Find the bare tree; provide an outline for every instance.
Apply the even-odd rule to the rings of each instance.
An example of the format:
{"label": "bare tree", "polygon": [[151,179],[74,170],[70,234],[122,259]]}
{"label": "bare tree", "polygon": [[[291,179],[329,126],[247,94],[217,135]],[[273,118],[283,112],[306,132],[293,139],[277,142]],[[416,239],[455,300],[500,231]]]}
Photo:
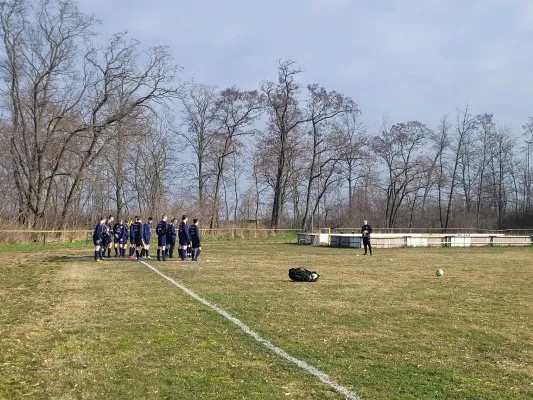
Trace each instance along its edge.
{"label": "bare tree", "polygon": [[385,212],[387,228],[392,229],[394,225],[399,210],[407,195],[418,190],[420,186],[417,184],[419,177],[423,172],[422,166],[423,148],[427,141],[430,131],[425,125],[417,121],[413,121],[394,125],[389,129],[384,128],[381,136],[375,138],[372,147],[378,157],[380,157],[386,164],[388,177],[386,185],[384,189],[387,199]]}
{"label": "bare tree", "polygon": [[[442,231],[444,232],[448,229],[450,220],[455,189],[457,185],[459,168],[461,167],[461,159],[465,155],[464,147],[468,145],[468,141],[470,140],[470,136],[476,127],[477,119],[470,114],[468,104],[464,111],[458,110],[456,131],[457,135],[453,147],[452,163],[451,174],[450,172],[451,179],[448,196],[447,197],[447,206],[444,220],[444,224],[441,224]],[[463,161],[463,172],[467,168]]]}
{"label": "bare tree", "polygon": [[257,151],[252,155],[253,165],[253,174],[254,192],[255,200],[254,209],[254,213],[255,227],[258,228],[258,223],[259,215],[261,204],[261,197],[266,189],[262,184],[260,178],[260,158]]}
{"label": "bare tree", "polygon": [[527,123],[523,125],[523,127],[525,134],[529,139],[533,139],[533,116],[529,116],[528,118],[528,122]]}
{"label": "bare tree", "polygon": [[[292,215],[289,216],[292,220],[291,228],[297,228],[301,220],[302,208],[302,204],[306,197],[305,196],[307,189],[306,185],[308,174],[307,160],[309,159],[309,147],[303,137],[298,141],[298,145],[291,146],[292,151],[288,152],[287,163],[287,174],[284,180],[287,193],[283,195],[284,202],[292,205]],[[288,212],[289,207],[286,207]],[[287,216],[290,213],[286,212]]]}
{"label": "bare tree", "polygon": [[525,184],[525,189],[524,193],[526,213],[529,213],[531,209],[531,181],[530,162],[530,158],[531,154],[530,151],[530,147],[533,142],[533,116],[530,116],[527,123],[523,125],[525,140],[527,144],[526,157]]}
{"label": "bare tree", "polygon": [[360,120],[360,110],[354,110],[344,114],[335,122],[335,141],[337,142],[335,146],[339,153],[339,167],[348,187],[348,203],[349,217],[354,219],[355,209],[354,204],[355,190],[358,183],[363,180],[365,171],[364,164],[369,162],[369,158],[364,148],[364,142],[360,139],[366,136],[366,130]]}
{"label": "bare tree", "polygon": [[288,161],[287,157],[289,150],[288,145],[291,134],[295,134],[295,129],[300,125],[309,121],[308,117],[303,115],[299,108],[297,98],[300,92],[301,85],[296,82],[296,76],[303,71],[296,67],[294,61],[280,61],[278,69],[278,82],[276,83],[269,81],[263,83],[261,89],[266,98],[266,104],[270,119],[271,131],[277,135],[276,143],[279,146],[274,155],[277,159],[276,173],[274,187],[271,225],[274,229],[279,226],[284,200],[284,195],[286,188],[287,165]]}
{"label": "bare tree", "polygon": [[198,209],[203,210],[205,206],[205,187],[210,176],[207,166],[210,151],[215,135],[221,128],[221,122],[218,114],[219,98],[219,94],[214,86],[191,83],[186,86],[181,97],[181,102],[183,106],[182,116],[184,128],[184,132],[178,134],[185,139],[187,145],[191,147],[195,157],[195,162],[193,166],[196,176],[196,185],[198,193]]}
{"label": "bare tree", "polygon": [[513,162],[512,157],[514,142],[510,134],[510,129],[506,128],[499,128],[494,138],[494,157],[492,157],[490,165],[491,173],[491,182],[492,202],[497,213],[497,223],[498,229],[502,229],[502,224],[504,215],[508,202],[509,194],[507,188],[507,183]]}
{"label": "bare tree", "polygon": [[306,108],[310,126],[310,134],[312,139],[311,158],[307,170],[307,189],[304,214],[302,219],[301,228],[303,230],[307,229],[309,225],[309,213],[311,205],[312,193],[315,181],[321,177],[325,170],[330,170],[330,175],[326,177],[327,182],[333,173],[334,168],[330,168],[330,164],[337,164],[339,159],[339,149],[334,147],[335,143],[333,138],[334,132],[333,126],[327,123],[336,117],[343,114],[358,112],[357,105],[350,99],[334,91],[330,92],[323,88],[316,85],[308,85],[309,97]]}
{"label": "bare tree", "polygon": [[62,211],[60,223],[64,225],[70,205],[82,182],[87,166],[100,156],[113,137],[113,126],[126,118],[145,118],[145,111],[153,111],[153,107],[165,106],[166,102],[179,94],[180,86],[177,82],[177,74],[180,69],[173,64],[171,55],[167,47],[154,47],[143,53],[146,61],[142,67],[137,64],[140,59],[139,42],[127,40],[125,34],[118,34],[113,37],[104,50],[92,49],[86,54],[86,70],[92,78],[85,89],[86,93],[81,111],[81,123],[79,127],[69,132],[69,136],[78,135],[85,140],[85,147],[70,150],[77,153],[80,160],[79,166],[73,174],[72,186]]}
{"label": "bare tree", "polygon": [[234,143],[234,148],[232,160],[232,169],[233,177],[232,175],[233,180],[234,198],[234,213],[233,218],[236,225],[238,218],[239,200],[240,196],[239,195],[239,182],[242,175],[242,164],[239,163],[239,159],[240,159],[236,143]]}
{"label": "bare tree", "polygon": [[[342,182],[342,176],[338,167],[339,162],[339,158],[333,158],[330,162],[323,164],[319,162],[321,171],[319,172],[319,176],[317,180],[316,194],[314,197],[314,203],[312,213],[312,215],[318,215],[320,223],[320,215],[324,214],[324,223],[326,223],[330,206],[327,195],[330,193],[335,192],[340,186]],[[320,211],[320,206],[322,203],[322,214]]]}
{"label": "bare tree", "polygon": [[437,163],[438,167],[436,180],[437,186],[438,205],[440,228],[444,228],[446,224],[444,210],[443,211],[444,200],[443,195],[448,177],[446,171],[445,151],[447,150],[450,145],[450,141],[449,132],[451,127],[448,121],[448,116],[444,116],[441,120],[438,129],[438,134],[434,136],[434,145],[437,156]]}
{"label": "bare tree", "polygon": [[[113,188],[111,188],[110,193],[114,193],[114,200],[116,207],[116,213],[118,221],[122,217],[128,206],[127,186],[127,173],[126,168],[129,158],[136,158],[136,151],[142,143],[149,135],[148,119],[144,120],[130,119],[126,118],[113,126],[114,131],[107,150],[103,154],[105,161],[103,168],[108,168],[110,172],[110,181],[113,182]],[[152,115],[152,120],[156,119]]]}
{"label": "bare tree", "polygon": [[13,0],[0,3],[0,22],[4,56],[1,63],[1,74],[4,84],[0,92],[9,122],[6,140],[10,147],[15,182],[19,200],[20,221],[29,226],[35,226],[42,217],[50,204],[55,177],[69,172],[59,172],[66,144],[73,139],[66,131],[74,113],[78,110],[86,90],[79,87],[80,80],[76,71],[76,64],[79,60],[78,53],[84,40],[89,40],[96,22],[95,18],[81,13],[72,1],[43,1],[34,4],[24,0]]}
{"label": "bare tree", "polygon": [[494,155],[491,149],[492,149],[495,136],[496,127],[491,114],[478,115],[478,125],[477,140],[475,141],[477,150],[477,168],[476,207],[476,226],[480,229],[481,221],[481,213],[483,201],[483,197],[486,191],[486,170],[491,162]]}
{"label": "bare tree", "polygon": [[239,138],[242,136],[254,133],[252,126],[259,117],[262,111],[263,105],[263,100],[261,95],[256,91],[241,91],[235,88],[230,88],[221,92],[217,102],[218,118],[221,128],[215,134],[213,146],[213,158],[215,162],[215,173],[214,192],[211,217],[210,222],[210,228],[213,229],[218,221],[218,215],[220,196],[220,186],[223,181],[227,157],[234,153],[237,147]]}
{"label": "bare tree", "polygon": [[[422,169],[425,171],[421,179],[421,188],[423,191],[421,198],[422,202],[420,208],[420,213],[423,218],[425,217],[428,203],[433,190],[436,187],[438,191],[439,201],[439,208],[441,191],[444,175],[443,155],[449,144],[448,134],[449,128],[447,116],[444,116],[435,132],[430,132],[429,140],[430,146],[428,150],[427,161],[426,159],[427,166]],[[414,212],[416,202],[413,201],[410,221],[413,222]]]}
{"label": "bare tree", "polygon": [[145,121],[143,137],[136,137],[135,145],[128,163],[128,168],[131,172],[126,179],[134,191],[132,199],[137,199],[137,208],[140,213],[152,215],[158,215],[163,213],[167,204],[166,200],[172,180],[172,172],[176,163],[174,145],[172,138],[174,130],[166,116],[153,115]]}
{"label": "bare tree", "polygon": [[[48,207],[59,177],[67,177],[62,182],[68,186],[60,212],[58,225],[61,229],[66,225],[70,210],[77,199],[89,166],[98,159],[108,147],[115,132],[114,126],[127,118],[140,118],[147,109],[160,105],[177,93],[176,79],[179,68],[172,63],[170,52],[164,47],[156,47],[144,52],[140,51],[138,42],[128,39],[125,34],[115,34],[104,48],[96,48],[91,41],[96,20],[80,12],[73,1],[43,1],[35,6],[23,0],[14,0],[2,3],[0,11],[0,21],[5,54],[1,72],[6,86],[1,93],[10,117],[11,128],[8,132],[13,162],[16,187],[19,194],[21,222],[34,226],[42,219]],[[139,62],[142,55],[146,61],[142,67]]]}

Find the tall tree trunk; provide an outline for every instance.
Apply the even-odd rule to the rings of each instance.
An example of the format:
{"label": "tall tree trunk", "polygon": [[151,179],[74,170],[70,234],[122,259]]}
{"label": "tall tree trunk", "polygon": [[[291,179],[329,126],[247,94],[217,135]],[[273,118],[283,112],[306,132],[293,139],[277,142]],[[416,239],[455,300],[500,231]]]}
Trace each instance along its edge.
{"label": "tall tree trunk", "polygon": [[271,227],[275,229],[279,227],[281,210],[283,200],[282,197],[284,186],[283,178],[285,173],[285,153],[284,146],[282,146],[282,150],[279,155],[278,162],[278,166],[275,185],[271,220]]}

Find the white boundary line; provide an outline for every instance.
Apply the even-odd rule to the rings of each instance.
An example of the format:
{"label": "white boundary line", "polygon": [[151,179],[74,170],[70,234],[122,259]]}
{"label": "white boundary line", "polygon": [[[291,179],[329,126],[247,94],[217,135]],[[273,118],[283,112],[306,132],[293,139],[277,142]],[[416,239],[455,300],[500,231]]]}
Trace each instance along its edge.
{"label": "white boundary line", "polygon": [[317,377],[323,382],[331,387],[351,400],[361,400],[361,398],[354,392],[332,380],[328,375],[307,363],[290,355],[282,349],[276,346],[269,341],[263,338],[256,332],[251,329],[241,321],[222,309],[216,305],[211,303],[194,292],[163,273],[154,267],[144,261],[139,261],[157,274],[171,283],[196,300],[210,308],[242,329],[246,333],[254,338],[258,342],[283,358],[295,364],[309,373]]}

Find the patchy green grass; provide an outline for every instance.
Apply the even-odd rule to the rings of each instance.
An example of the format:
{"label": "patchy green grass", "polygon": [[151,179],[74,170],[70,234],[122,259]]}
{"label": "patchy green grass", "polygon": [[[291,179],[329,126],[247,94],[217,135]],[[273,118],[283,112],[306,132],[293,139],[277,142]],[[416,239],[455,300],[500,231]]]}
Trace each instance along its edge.
{"label": "patchy green grass", "polygon": [[[154,266],[221,307],[288,352],[329,374],[335,381],[359,393],[363,399],[523,399],[533,397],[533,281],[532,248],[412,249],[376,249],[373,257],[363,257],[360,250],[320,248],[279,243],[221,242],[205,243],[200,263],[148,261]],[[190,298],[140,264],[130,260],[93,263],[89,249],[48,249],[44,251],[4,253],[0,258],[0,398],[169,399],[338,399],[344,398],[309,375],[260,346],[237,327]],[[320,281],[310,284],[289,282],[287,272],[292,266],[303,266],[321,273]],[[435,277],[436,268],[444,268],[444,278]]]}
{"label": "patchy green grass", "polygon": [[[209,233],[203,233],[202,243],[221,243],[237,241],[241,242],[262,243],[266,242],[273,243],[297,243],[298,232],[278,232],[273,234],[269,231],[259,231],[255,232],[252,230],[243,232],[236,229],[237,236],[225,236],[221,235],[215,236],[209,236]],[[238,234],[247,235],[244,237],[239,237]]]}
{"label": "patchy green grass", "polygon": [[4,244],[0,245],[0,253],[13,252],[26,252],[47,251],[56,249],[77,249],[86,247],[93,244],[91,240],[91,242],[84,240],[79,240],[72,242],[65,242],[49,243],[43,244],[42,242],[38,243],[26,243],[8,244]]}

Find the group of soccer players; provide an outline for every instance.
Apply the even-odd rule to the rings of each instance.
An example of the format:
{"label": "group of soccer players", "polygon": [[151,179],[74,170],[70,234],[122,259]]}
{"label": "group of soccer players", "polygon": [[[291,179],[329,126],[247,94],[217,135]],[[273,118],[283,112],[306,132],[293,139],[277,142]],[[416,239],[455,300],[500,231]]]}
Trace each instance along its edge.
{"label": "group of soccer players", "polygon": [[[111,258],[111,249],[114,248],[115,257],[126,258],[126,249],[129,241],[129,258],[143,261],[144,257],[149,258],[150,243],[152,235],[152,226],[153,220],[151,216],[144,225],[141,217],[137,216],[129,223],[123,220],[115,222],[113,215],[106,218],[102,217],[95,227],[93,234],[94,256],[96,262],[101,262],[107,253],[107,257]],[[197,262],[201,252],[201,241],[200,230],[198,226],[198,219],[193,219],[193,223],[189,228],[187,215],[183,215],[180,224],[176,227],[177,219],[173,219],[167,224],[167,216],[163,215],[155,230],[157,237],[157,261],[165,261],[169,258],[173,258],[176,243],[178,243],[178,256],[184,262],[188,257]]]}

